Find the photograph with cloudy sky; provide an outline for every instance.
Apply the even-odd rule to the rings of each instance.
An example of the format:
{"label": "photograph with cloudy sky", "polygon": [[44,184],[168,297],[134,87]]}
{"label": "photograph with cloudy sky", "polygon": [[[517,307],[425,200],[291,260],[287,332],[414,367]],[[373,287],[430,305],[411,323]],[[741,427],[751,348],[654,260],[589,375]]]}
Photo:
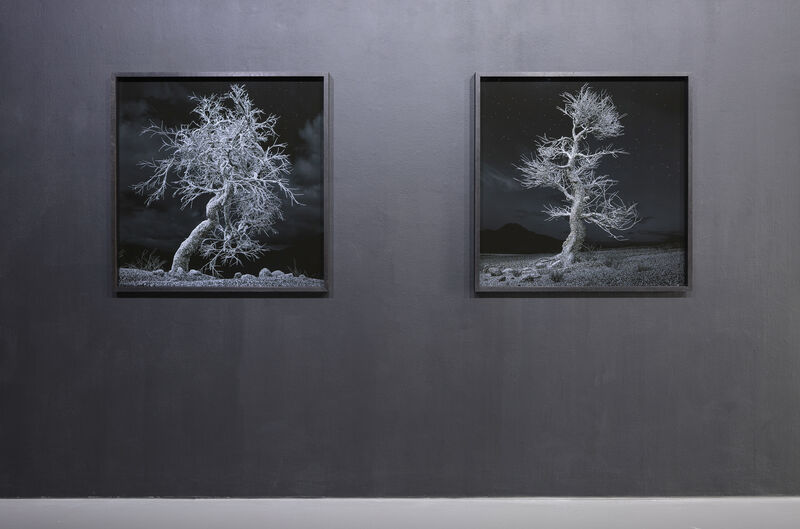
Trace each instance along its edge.
{"label": "photograph with cloudy sky", "polygon": [[[148,286],[167,277],[176,286],[300,286],[301,281],[324,280],[324,85],[322,77],[224,77],[202,78],[133,77],[117,79],[117,248],[119,271],[165,271],[165,276],[129,276],[136,286]],[[247,173],[241,178],[264,179],[271,171],[258,166],[258,157],[246,158],[255,152],[260,156],[274,143],[284,144],[277,159],[286,170],[275,172],[295,196],[293,201],[277,183],[237,181],[220,201],[220,209],[214,211],[218,231],[208,230],[199,239],[217,251],[204,254],[200,245],[188,253],[183,278],[173,273],[177,267],[179,248],[208,216],[207,208],[215,193],[201,193],[189,204],[183,204],[176,183],[181,177],[181,169],[170,167],[164,194],[147,203],[152,188],[137,192],[136,186],[154,176],[154,167],[147,164],[170,156],[173,152],[163,146],[164,136],[145,132],[148,127],[156,126],[161,130],[175,130],[183,126],[194,128],[202,124],[195,97],[216,97],[220,104],[235,113],[241,103],[229,97],[234,86],[240,87],[261,120],[274,116],[273,130],[267,141],[256,141],[248,147],[241,147],[240,125],[221,121],[219,127],[230,127],[233,149],[250,149],[244,154],[214,156],[215,164],[221,159],[230,166],[219,170]],[[269,205],[269,216],[258,219],[259,212],[251,211],[260,200]],[[226,283],[242,277],[254,279],[251,285]],[[217,148],[212,124],[209,149]],[[241,226],[251,227],[244,237],[235,231]],[[264,230],[252,228],[264,219],[269,228]],[[213,267],[208,265],[214,255],[220,257]],[[236,256],[240,262],[222,257]],[[255,280],[270,278],[269,284]]]}
{"label": "photograph with cloudy sky", "polygon": [[[478,246],[479,286],[504,288],[547,287],[679,287],[687,284],[688,94],[686,77],[530,77],[481,77],[479,107],[479,231]],[[591,155],[607,148],[609,154],[596,156],[595,168],[585,168],[580,178],[588,185],[580,224],[584,233],[571,236],[570,210],[576,182],[568,173],[544,175],[543,168],[569,165],[569,152],[557,152],[564,147],[571,152],[574,133],[597,122],[611,128],[600,133],[590,130],[578,139],[577,152]],[[568,249],[564,246],[568,238],[579,239],[579,245]],[[556,151],[539,150],[545,143]],[[577,154],[576,164],[588,159]]]}

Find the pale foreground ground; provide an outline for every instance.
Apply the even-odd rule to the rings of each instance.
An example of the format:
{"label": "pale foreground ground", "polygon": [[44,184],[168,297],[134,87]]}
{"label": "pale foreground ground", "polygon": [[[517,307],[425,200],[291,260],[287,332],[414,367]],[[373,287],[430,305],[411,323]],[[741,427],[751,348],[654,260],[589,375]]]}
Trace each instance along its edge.
{"label": "pale foreground ground", "polygon": [[686,282],[685,250],[681,248],[638,247],[634,248],[607,249],[581,253],[578,261],[570,267],[549,269],[540,261],[553,255],[549,254],[481,254],[480,259],[479,276],[480,286],[493,288],[514,287],[646,287],[681,286]]}
{"label": "pale foreground ground", "polygon": [[279,271],[271,272],[265,269],[257,276],[246,274],[233,278],[217,278],[193,270],[187,273],[174,274],[160,270],[150,271],[124,267],[119,269],[119,287],[176,288],[299,288],[321,288],[325,286],[323,280],[307,277],[303,275],[297,276]]}

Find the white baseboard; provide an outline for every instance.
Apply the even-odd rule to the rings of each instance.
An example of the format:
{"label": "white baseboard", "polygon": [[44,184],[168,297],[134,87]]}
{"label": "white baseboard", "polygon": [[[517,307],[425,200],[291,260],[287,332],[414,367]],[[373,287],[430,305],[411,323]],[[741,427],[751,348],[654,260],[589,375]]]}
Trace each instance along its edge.
{"label": "white baseboard", "polygon": [[580,499],[574,498],[478,499],[0,499],[0,528],[5,529],[142,529],[266,529],[324,528],[329,529],[404,529],[408,528],[465,529],[507,528],[580,529],[610,528],[619,529],[800,529],[800,497],[742,497],[738,498],[654,498],[630,499],[614,498]]}

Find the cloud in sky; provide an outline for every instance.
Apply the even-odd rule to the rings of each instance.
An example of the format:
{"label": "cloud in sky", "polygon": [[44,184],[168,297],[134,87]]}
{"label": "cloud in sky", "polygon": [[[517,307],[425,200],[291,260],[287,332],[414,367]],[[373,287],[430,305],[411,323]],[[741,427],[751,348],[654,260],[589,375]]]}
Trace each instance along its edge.
{"label": "cloud in sky", "polygon": [[[191,121],[191,111],[195,104],[188,100],[191,94],[225,93],[231,82],[156,81],[146,82],[136,81],[121,85],[118,94],[118,183],[119,245],[139,245],[158,249],[164,252],[173,252],[191,231],[204,217],[204,210],[208,197],[201,197],[191,206],[181,210],[179,201],[169,189],[164,198],[145,207],[145,198],[133,192],[131,186],[149,177],[149,170],[138,166],[140,161],[160,158],[160,139],[140,133],[152,121],[172,126]],[[284,219],[275,224],[276,233],[270,236],[268,242],[277,246],[289,245],[297,240],[321,234],[323,230],[323,127],[321,83],[265,80],[244,83],[256,106],[279,117],[279,141],[287,144],[286,151],[293,164],[290,180],[304,206],[291,206],[286,199],[283,210]]]}

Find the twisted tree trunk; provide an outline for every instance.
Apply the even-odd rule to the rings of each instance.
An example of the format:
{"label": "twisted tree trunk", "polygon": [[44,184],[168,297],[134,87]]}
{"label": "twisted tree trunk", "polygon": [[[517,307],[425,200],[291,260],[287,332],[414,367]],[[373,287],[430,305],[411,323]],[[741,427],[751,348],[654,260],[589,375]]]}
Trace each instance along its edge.
{"label": "twisted tree trunk", "polygon": [[228,193],[227,185],[221,192],[210,199],[206,206],[206,215],[207,219],[203,221],[194,228],[190,234],[180,245],[174,256],[171,269],[171,273],[176,273],[180,270],[185,272],[189,270],[189,265],[191,257],[198,251],[202,242],[219,224],[220,215]]}
{"label": "twisted tree trunk", "polygon": [[575,261],[576,255],[580,250],[583,244],[585,237],[585,227],[582,219],[583,213],[583,205],[585,196],[585,192],[582,186],[576,186],[574,194],[574,200],[571,206],[569,219],[570,233],[563,243],[561,252],[557,257],[563,266],[569,266]]}

